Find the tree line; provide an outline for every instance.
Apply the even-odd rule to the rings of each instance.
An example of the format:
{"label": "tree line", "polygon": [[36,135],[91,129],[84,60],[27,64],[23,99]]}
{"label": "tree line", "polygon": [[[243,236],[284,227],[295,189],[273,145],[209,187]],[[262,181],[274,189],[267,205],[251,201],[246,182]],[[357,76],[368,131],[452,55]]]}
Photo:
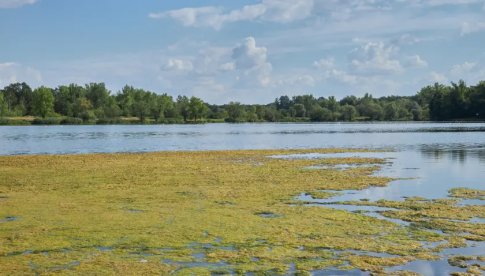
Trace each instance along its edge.
{"label": "tree line", "polygon": [[31,117],[32,120],[22,122],[44,124],[133,123],[242,122],[311,122],[354,121],[413,121],[476,120],[485,118],[485,80],[473,86],[467,86],[464,81],[447,85],[437,83],[423,88],[413,96],[390,96],[375,98],[370,94],[366,94],[362,97],[347,96],[339,100],[333,96],[327,97],[315,97],[309,94],[290,97],[282,96],[267,104],[254,104],[250,105],[233,102],[222,105],[209,104],[196,97],[179,96],[175,98],[165,93],[159,94],[130,86],[126,86],[117,93],[112,93],[106,88],[104,83],[92,83],[81,86],[76,84],[64,85],[54,88],[42,86],[33,90],[27,83],[13,83],[0,90],[0,124],[16,124],[22,121],[17,118]]}

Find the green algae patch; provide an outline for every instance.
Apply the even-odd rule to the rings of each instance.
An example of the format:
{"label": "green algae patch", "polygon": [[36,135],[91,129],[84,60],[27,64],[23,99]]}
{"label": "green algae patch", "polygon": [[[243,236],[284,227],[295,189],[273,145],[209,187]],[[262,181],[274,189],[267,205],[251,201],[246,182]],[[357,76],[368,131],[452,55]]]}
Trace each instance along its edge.
{"label": "green algae patch", "polygon": [[[476,194],[480,194],[485,191],[464,189],[468,191],[459,193],[467,195],[449,199],[437,199],[429,200],[421,198],[409,198],[404,201],[399,201],[379,200],[375,202],[358,201],[342,202],[342,204],[366,206],[373,206],[391,208],[394,210],[383,211],[381,214],[389,218],[403,220],[411,223],[411,226],[422,229],[440,231],[446,235],[446,239],[448,243],[438,246],[435,251],[438,251],[444,248],[458,247],[462,247],[466,245],[466,240],[477,241],[485,241],[485,228],[483,224],[471,222],[473,218],[485,218],[485,206],[481,205],[459,205],[460,198],[468,198],[471,193]],[[456,189],[451,189],[450,194],[454,193]],[[440,238],[443,235],[435,235]]]}
{"label": "green algae patch", "polygon": [[[22,156],[0,157],[0,218],[13,217],[17,219],[0,223],[0,266],[5,274],[116,274],[133,275],[148,274],[205,275],[223,273],[259,273],[284,274],[292,269],[304,274],[312,270],[338,267],[382,272],[383,267],[402,263],[414,258],[433,258],[433,252],[423,246],[421,241],[434,241],[439,239],[436,235],[424,234],[422,229],[406,227],[360,214],[320,207],[289,204],[297,195],[308,192],[317,193],[322,197],[329,196],[318,191],[358,189],[386,185],[391,179],[372,175],[385,160],[372,158],[290,159],[269,158],[275,155],[348,152],[338,149],[313,149],[309,150],[278,150],[170,152],[135,154],[103,154],[48,156]],[[372,166],[355,167],[345,170],[309,170],[305,167],[330,164],[372,164]],[[392,258],[367,257],[333,253],[346,250],[389,253],[399,256]],[[482,232],[469,232],[480,237]]]}
{"label": "green algae patch", "polygon": [[464,199],[472,199],[485,200],[485,191],[483,190],[472,189],[466,188],[454,188],[449,191],[451,197],[459,198]]}

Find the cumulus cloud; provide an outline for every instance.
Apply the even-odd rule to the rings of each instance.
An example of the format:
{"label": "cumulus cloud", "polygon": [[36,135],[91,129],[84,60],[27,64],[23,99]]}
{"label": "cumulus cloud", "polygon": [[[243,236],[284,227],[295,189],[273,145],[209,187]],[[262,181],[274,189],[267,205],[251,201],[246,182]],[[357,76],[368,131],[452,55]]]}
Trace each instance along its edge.
{"label": "cumulus cloud", "polygon": [[405,66],[408,67],[420,68],[421,67],[427,67],[428,65],[427,61],[423,60],[419,55],[415,55],[411,56],[408,56],[405,61]]}
{"label": "cumulus cloud", "polygon": [[287,0],[263,0],[261,3],[243,6],[241,9],[236,9],[228,11],[221,7],[210,6],[193,8],[191,7],[157,13],[150,13],[149,17],[154,19],[165,18],[170,18],[175,20],[188,27],[211,27],[218,30],[227,23],[242,21],[251,21],[259,19],[269,21],[286,23],[304,19],[310,16],[312,12],[314,0],[301,0],[297,1]]}
{"label": "cumulus cloud", "polygon": [[446,83],[448,82],[448,78],[444,75],[440,73],[433,71],[429,74],[429,78],[431,82],[438,83]]}
{"label": "cumulus cloud", "polygon": [[450,73],[454,76],[456,76],[462,78],[467,74],[471,72],[476,68],[477,64],[478,63],[472,62],[465,62],[462,64],[458,64],[451,67]]}
{"label": "cumulus cloud", "polygon": [[350,66],[353,71],[359,74],[393,74],[402,71],[402,67],[399,60],[398,60],[393,57],[397,49],[395,46],[386,45],[382,42],[368,42],[355,49],[350,53],[350,60],[351,58]]}
{"label": "cumulus cloud", "polygon": [[256,40],[252,37],[247,37],[244,42],[236,47],[232,51],[232,57],[234,64],[234,68],[239,71],[243,73],[246,77],[252,78],[256,78],[262,86],[267,86],[270,81],[270,76],[272,69],[272,65],[267,60],[267,47],[258,47],[256,44]]}
{"label": "cumulus cloud", "polygon": [[0,86],[4,86],[11,83],[20,82],[38,83],[42,81],[42,77],[41,73],[37,70],[29,66],[24,66],[24,65],[12,62],[7,62],[5,63],[0,63]]}
{"label": "cumulus cloud", "polygon": [[239,10],[234,10],[228,13],[225,13],[223,8],[219,7],[212,7],[186,8],[159,13],[153,13],[149,14],[149,17],[154,19],[163,18],[171,18],[179,22],[185,26],[192,27],[211,27],[218,30],[226,23],[248,20],[253,20],[265,13],[265,7],[261,5],[249,5],[251,6],[246,6]]}
{"label": "cumulus cloud", "polygon": [[334,67],[334,62],[335,62],[334,58],[330,57],[331,58],[326,58],[318,60],[313,62],[314,67],[319,68],[317,69],[322,69],[326,70],[331,69]]}
{"label": "cumulus cloud", "polygon": [[174,58],[169,58],[164,66],[162,66],[163,71],[164,70],[169,71],[192,71],[194,67],[193,66],[192,62],[190,60],[178,59]]}
{"label": "cumulus cloud", "polygon": [[37,2],[37,0],[0,0],[0,8],[17,8],[26,5],[33,4]]}

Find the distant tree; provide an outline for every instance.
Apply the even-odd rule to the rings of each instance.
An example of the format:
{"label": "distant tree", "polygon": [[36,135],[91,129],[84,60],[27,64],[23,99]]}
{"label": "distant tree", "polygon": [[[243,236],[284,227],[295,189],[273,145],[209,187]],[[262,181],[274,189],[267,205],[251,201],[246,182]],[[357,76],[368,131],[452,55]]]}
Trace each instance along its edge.
{"label": "distant tree", "polygon": [[190,98],[189,105],[189,113],[191,118],[196,122],[204,116],[205,116],[208,111],[208,108],[206,104],[199,98],[193,96]]}
{"label": "distant tree", "polygon": [[322,107],[316,107],[318,108],[314,108],[310,114],[310,119],[313,121],[319,122],[332,121],[334,120],[333,116],[332,111],[326,108]]}
{"label": "distant tree", "polygon": [[399,117],[399,109],[395,102],[389,102],[391,103],[387,103],[384,107],[384,120],[391,121],[397,120]]}
{"label": "distant tree", "polygon": [[14,83],[7,86],[3,89],[4,93],[4,99],[7,105],[8,113],[11,115],[21,116],[30,114],[32,111],[32,89],[24,82],[22,83]]}
{"label": "distant tree", "polygon": [[368,96],[363,98],[361,102],[357,107],[358,110],[360,115],[366,117],[370,120],[381,120],[383,117],[383,110],[381,106],[372,99],[372,96]]}
{"label": "distant tree", "polygon": [[286,96],[281,96],[281,97],[275,100],[275,104],[277,109],[279,110],[283,109],[284,110],[288,110],[290,107],[292,103],[292,102],[289,97],[285,95]]}
{"label": "distant tree", "polygon": [[469,114],[475,118],[481,119],[485,119],[485,81],[481,81],[475,86],[471,87],[469,95],[469,99],[470,107]]}
{"label": "distant tree", "polygon": [[3,117],[7,115],[8,113],[8,107],[6,102],[4,98],[4,94],[3,91],[0,91],[0,117]]}
{"label": "distant tree", "polygon": [[177,97],[176,106],[178,112],[183,118],[184,122],[187,122],[187,120],[190,114],[190,110],[189,107],[190,101],[188,97],[184,96],[179,96]]}
{"label": "distant tree", "polygon": [[340,105],[345,105],[356,106],[358,104],[358,100],[356,96],[346,96],[340,101]]}
{"label": "distant tree", "polygon": [[294,113],[295,117],[305,117],[306,115],[306,110],[304,105],[302,104],[296,104],[292,107],[294,108],[295,115]]}
{"label": "distant tree", "polygon": [[345,121],[354,121],[355,119],[358,115],[357,109],[354,106],[346,104],[341,107],[341,118]]}
{"label": "distant tree", "polygon": [[84,120],[82,121],[87,121],[91,120],[95,118],[94,112],[91,111],[92,105],[90,101],[85,97],[76,98],[72,106],[72,116],[74,117],[81,118]]}
{"label": "distant tree", "polygon": [[238,102],[230,102],[226,107],[227,114],[228,116],[227,121],[230,122],[237,122],[242,121],[245,115],[244,107]]}
{"label": "distant tree", "polygon": [[152,116],[156,121],[160,121],[166,118],[166,117],[170,117],[173,116],[173,111],[174,107],[173,98],[167,94],[163,94],[161,95],[154,95],[153,101],[152,112]]}
{"label": "distant tree", "polygon": [[105,105],[102,108],[104,117],[107,118],[111,119],[119,117],[121,113],[121,109],[118,105],[115,98],[113,97],[109,97],[106,101]]}
{"label": "distant tree", "polygon": [[86,98],[90,100],[92,104],[94,109],[97,109],[103,107],[106,103],[109,97],[109,92],[106,88],[104,83],[91,83],[85,86],[86,93]]}
{"label": "distant tree", "polygon": [[133,111],[134,115],[138,117],[140,121],[141,122],[145,122],[151,111],[153,102],[151,93],[143,90],[141,89],[136,89],[134,92],[134,98]]}
{"label": "distant tree", "polygon": [[32,104],[32,108],[34,115],[36,115],[40,116],[44,118],[48,115],[53,113],[54,111],[54,98],[53,94],[52,89],[48,88],[42,86],[42,87],[36,89],[33,93]]}
{"label": "distant tree", "polygon": [[254,106],[248,106],[245,112],[246,113],[245,116],[247,122],[256,122],[258,121],[257,108]]}

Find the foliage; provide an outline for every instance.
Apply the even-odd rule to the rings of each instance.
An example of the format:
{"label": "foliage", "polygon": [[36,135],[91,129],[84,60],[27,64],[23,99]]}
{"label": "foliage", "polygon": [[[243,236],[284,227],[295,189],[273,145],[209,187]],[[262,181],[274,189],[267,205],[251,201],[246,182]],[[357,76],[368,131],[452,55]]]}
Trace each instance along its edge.
{"label": "foliage", "polygon": [[[77,122],[88,123],[124,123],[124,118],[135,118],[138,123],[219,122],[306,122],[310,121],[321,122],[368,120],[369,121],[415,121],[434,120],[438,121],[453,120],[479,120],[485,118],[485,80],[474,86],[467,86],[463,80],[448,86],[436,83],[422,88],[415,96],[390,96],[375,98],[370,94],[366,94],[362,97],[347,96],[338,101],[334,96],[317,98],[312,95],[281,96],[272,103],[264,105],[248,105],[233,101],[224,105],[209,105],[199,98],[180,95],[175,98],[166,93],[160,94],[126,85],[119,93],[112,94],[103,83],[92,83],[82,86],[76,84],[62,85],[54,89],[40,87],[34,91],[25,83],[10,84],[0,91],[0,117],[11,117],[33,115],[44,117],[54,114],[75,119],[67,121],[73,123]],[[52,103],[50,94],[54,95]]]}
{"label": "foliage", "polygon": [[33,92],[32,103],[32,111],[33,115],[36,115],[41,117],[44,118],[48,115],[53,113],[54,111],[54,97],[51,89],[41,86],[43,87],[38,88]]}

